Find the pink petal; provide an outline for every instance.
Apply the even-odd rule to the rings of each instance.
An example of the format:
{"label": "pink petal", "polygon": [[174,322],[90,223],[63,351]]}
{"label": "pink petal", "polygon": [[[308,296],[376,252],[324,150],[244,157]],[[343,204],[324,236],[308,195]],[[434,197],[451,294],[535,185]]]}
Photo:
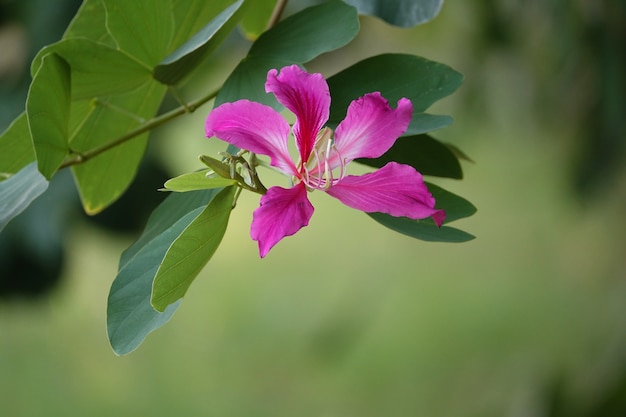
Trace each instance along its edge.
{"label": "pink petal", "polygon": [[268,106],[246,100],[240,100],[232,103],[225,103],[213,109],[206,119],[205,130],[207,137],[215,136],[239,148],[270,157],[271,165],[292,176],[297,172],[288,150],[288,140],[290,129],[289,124],[280,114]]}
{"label": "pink petal", "polygon": [[382,212],[398,217],[402,216],[414,219],[421,219],[431,216],[439,227],[445,218],[444,211],[435,209],[435,200],[424,183],[421,174],[412,167],[407,165],[390,162],[375,172],[359,176],[347,176],[326,192],[348,206],[366,212]]}
{"label": "pink petal", "polygon": [[293,129],[296,142],[302,161],[307,161],[315,143],[316,135],[329,118],[330,100],[329,87],[321,74],[316,73],[310,74],[296,65],[281,68],[280,75],[274,68],[267,73],[266,91],[274,94],[279,102],[296,115],[296,120]]}
{"label": "pink petal", "polygon": [[[409,99],[403,98],[399,100],[396,109],[391,109],[386,99],[384,99],[378,91],[366,95],[354,101],[349,105],[346,118],[340,123],[335,132],[335,145],[341,157],[346,163],[357,158],[377,158],[386,152],[394,144],[395,140],[405,132],[412,118],[412,105]],[[332,161],[332,167],[338,166],[336,161]]]}
{"label": "pink petal", "polygon": [[260,206],[254,211],[251,232],[252,239],[258,241],[260,257],[264,258],[271,248],[283,238],[294,234],[300,229],[308,224],[314,209],[307,197],[305,185],[301,183],[291,188],[273,187],[269,188],[267,193],[261,197]]}

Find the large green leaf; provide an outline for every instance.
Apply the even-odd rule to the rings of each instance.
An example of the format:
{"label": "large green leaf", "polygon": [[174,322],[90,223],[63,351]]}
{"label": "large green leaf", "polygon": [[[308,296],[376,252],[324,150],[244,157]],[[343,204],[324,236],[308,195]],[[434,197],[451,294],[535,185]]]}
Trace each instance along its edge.
{"label": "large green leaf", "polygon": [[[83,206],[88,214],[97,214],[122,195],[133,179],[146,148],[148,133],[143,133],[97,156],[72,168]],[[140,125],[139,121],[120,111],[110,107],[96,106],[88,113],[71,140],[70,145],[75,151],[87,152],[106,145]],[[111,105],[147,119],[155,115],[166,88],[155,81],[150,81],[128,95],[111,97],[109,101]]]}
{"label": "large green leaf", "polygon": [[19,171],[31,162],[35,160],[35,155],[28,125],[26,113],[24,112],[14,120],[10,126],[0,136],[0,181],[4,180]]}
{"label": "large green leaf", "polygon": [[0,231],[5,227],[8,222],[18,215],[34,200],[46,190],[48,186],[48,182],[37,169],[37,164],[34,162],[25,167],[5,181],[0,182]]}
{"label": "large green leaf", "polygon": [[425,241],[436,242],[460,243],[475,239],[473,235],[458,229],[444,225],[463,218],[471,216],[476,212],[476,208],[467,200],[459,196],[433,184],[427,183],[428,189],[436,200],[436,207],[446,211],[446,218],[443,226],[437,227],[433,220],[430,218],[419,220],[415,220],[404,217],[395,217],[382,213],[368,213],[369,216],[379,223],[393,230],[411,237]]}
{"label": "large green leaf", "polygon": [[[196,191],[201,190],[225,187],[236,184],[235,180],[217,176],[209,169],[205,169],[200,171],[185,174],[171,179],[165,182],[164,186],[166,190],[180,192]],[[211,176],[207,176],[208,173]]]}
{"label": "large green leaf", "polygon": [[213,198],[217,193],[217,189],[186,193],[173,193],[153,212],[141,237],[122,254],[119,270],[109,293],[107,313],[107,330],[110,342],[114,351],[121,355],[129,353],[138,347],[148,334],[168,321],[180,303],[171,304],[162,314],[151,307],[151,296],[153,279],[170,246]]}
{"label": "large green leaf", "polygon": [[351,101],[367,93],[378,91],[394,106],[400,98],[404,97],[410,99],[413,105],[413,122],[409,128],[410,132],[423,131],[415,123],[423,123],[419,116],[436,101],[451,94],[461,85],[463,78],[461,74],[446,65],[412,55],[402,54],[382,54],[361,61],[329,78],[328,82],[332,98],[329,125],[337,125],[345,116],[347,107]]}
{"label": "large green leaf", "polygon": [[373,159],[357,159],[358,162],[374,167],[379,168],[392,161],[413,166],[417,170],[424,175],[428,175],[461,179],[463,175],[460,163],[454,153],[445,145],[426,134],[422,135],[403,137],[397,140],[391,149],[379,158]]}
{"label": "large green leaf", "polygon": [[198,66],[223,40],[232,30],[238,22],[244,2],[243,0],[239,0],[227,8],[204,27],[184,44],[158,64],[153,71],[154,78],[163,83],[169,85],[174,85],[178,83]]}
{"label": "large green leaf", "polygon": [[172,0],[102,0],[106,11],[106,24],[109,32],[120,50],[124,51],[149,68],[153,68],[157,64],[167,55],[174,35],[175,26]]}
{"label": "large green leaf", "polygon": [[276,26],[259,37],[250,49],[249,56],[255,56],[272,57],[297,63],[308,62],[319,55],[339,48],[350,42],[357,35],[359,28],[358,16],[355,9],[337,0],[333,0],[326,3],[308,8],[282,21]]}
{"label": "large green leaf", "polygon": [[237,187],[231,186],[222,190],[203,211],[200,215],[193,220],[171,245],[159,267],[153,282],[151,303],[153,307],[160,312],[183,297],[194,279],[210,259],[217,249],[224,235],[233,206],[233,197]]}
{"label": "large green leaf", "polygon": [[277,108],[281,107],[272,95],[266,93],[264,87],[268,70],[274,68],[278,69],[287,65],[305,63],[319,55],[336,49],[350,42],[357,35],[359,28],[358,16],[355,9],[338,1],[331,1],[321,5],[308,8],[287,18],[260,36],[251,48],[249,54],[233,71],[222,88],[216,100],[215,105],[244,98]]}
{"label": "large green leaf", "polygon": [[72,100],[88,99],[99,96],[125,93],[141,85],[151,78],[150,70],[120,51],[105,45],[86,39],[78,38],[64,40],[49,46],[40,51],[33,61],[31,71],[34,75],[41,64],[42,57],[52,53],[58,54],[66,60],[71,67],[72,81]]}
{"label": "large green leaf", "polygon": [[354,6],[358,9],[360,13],[378,17],[393,25],[403,27],[410,27],[430,21],[438,14],[443,4],[443,0],[344,0],[345,2]]}
{"label": "large green leaf", "polygon": [[251,40],[257,39],[267,28],[267,26],[273,14],[274,9],[277,3],[277,0],[255,0],[250,2],[245,14],[240,23],[241,29],[245,37]]}
{"label": "large green leaf", "polygon": [[63,161],[68,152],[70,101],[71,92],[70,85],[70,68],[66,61],[58,55],[52,53],[43,57],[42,62],[31,84],[26,103],[26,111],[31,135],[40,172],[48,179],[52,177]]}

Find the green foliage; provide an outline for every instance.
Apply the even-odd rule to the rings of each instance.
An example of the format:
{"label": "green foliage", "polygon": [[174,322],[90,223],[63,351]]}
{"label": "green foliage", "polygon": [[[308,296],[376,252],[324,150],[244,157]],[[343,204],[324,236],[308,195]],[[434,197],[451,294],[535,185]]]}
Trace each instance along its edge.
{"label": "green foliage", "polygon": [[437,227],[433,220],[429,218],[420,220],[415,220],[403,217],[395,217],[382,213],[369,213],[368,215],[376,221],[390,229],[403,234],[423,241],[436,242],[461,243],[474,239],[473,235],[458,229],[447,226],[445,224],[473,215],[476,211],[475,206],[465,199],[441,188],[433,184],[427,183],[428,187],[437,202],[436,208],[446,209],[446,218],[442,227]]}
{"label": "green foliage", "polygon": [[7,180],[0,182],[0,194],[3,198],[0,201],[0,232],[8,223],[8,222],[21,213],[29,204],[46,190],[48,186],[48,182],[37,169],[36,163],[31,163]]}
{"label": "green foliage", "polygon": [[[33,78],[24,113],[0,136],[0,186],[2,210],[0,229],[47,188],[48,180],[60,169],[70,166],[85,212],[97,214],[119,198],[131,183],[144,154],[151,130],[215,98],[215,105],[245,98],[282,109],[273,96],[265,93],[264,86],[268,70],[294,64],[302,65],[325,53],[341,48],[351,42],[359,32],[358,12],[373,14],[397,26],[411,26],[432,19],[438,12],[442,1],[330,1],[302,10],[279,22],[283,2],[274,0],[136,0],[85,0],[61,40],[40,50],[30,67]],[[169,321],[192,281],[212,256],[224,235],[235,196],[242,189],[265,193],[253,167],[244,172],[230,172],[242,166],[241,158],[229,147],[232,165],[207,157],[202,158],[218,175],[207,176],[208,169],[183,175],[165,182],[165,190],[174,191],[153,213],[141,237],[122,254],[119,269],[108,298],[107,330],[115,353],[124,354],[134,350],[150,332]],[[358,160],[376,168],[392,160],[412,165],[425,175],[461,179],[463,153],[424,134],[451,124],[452,117],[425,113],[427,108],[459,87],[463,76],[448,66],[407,54],[382,54],[358,62],[328,79],[332,100],[329,125],[334,128],[344,117],[351,100],[377,90],[394,105],[402,96],[411,100],[415,111],[406,135],[387,153],[376,160]],[[176,88],[195,75],[195,70],[209,58],[238,24],[248,39],[256,39],[245,56],[225,80],[223,86],[169,112],[157,115],[168,90],[180,102]],[[430,220],[416,221],[371,213],[371,217],[389,228],[425,241],[464,242],[474,237],[448,225],[439,228]],[[430,184],[439,208],[447,210],[447,223],[473,214],[475,209],[468,201]]]}
{"label": "green foliage", "polygon": [[404,27],[409,27],[428,22],[434,18],[439,12],[443,4],[443,0],[343,0],[359,9],[359,13],[376,16],[393,25]]}
{"label": "green foliage", "polygon": [[237,182],[234,180],[215,175],[212,170],[207,169],[199,171],[185,174],[168,180],[164,185],[165,189],[169,191],[183,192],[226,187],[230,185],[234,185]]}
{"label": "green foliage", "polygon": [[357,35],[359,28],[358,16],[355,9],[337,0],[334,0],[317,6],[311,7],[284,20],[271,29],[263,33],[252,46],[247,56],[234,70],[223,86],[216,100],[216,104],[244,98],[280,108],[274,97],[265,93],[264,86],[268,70],[274,68],[280,68],[286,65],[305,63],[322,54],[339,48],[347,44]]}
{"label": "green foliage", "polygon": [[449,117],[433,117],[429,115],[425,117],[424,111],[434,103],[454,92],[461,84],[464,76],[448,66],[419,57],[405,54],[381,54],[359,62],[331,77],[328,80],[332,98],[329,123],[336,126],[345,116],[347,107],[352,100],[369,92],[378,91],[393,105],[402,97],[410,99],[413,105],[413,118],[409,128],[408,134],[423,133],[446,125],[452,121]]}
{"label": "green foliage", "polygon": [[255,40],[265,31],[272,16],[278,0],[255,0],[248,5],[248,11],[243,17],[240,23],[241,30],[248,39]]}
{"label": "green foliage", "polygon": [[[70,68],[66,61],[52,52],[44,57],[33,79],[26,105],[28,122],[38,164],[39,171],[49,180],[63,162],[68,150],[67,144],[70,106]],[[57,103],[53,107],[48,103]]]}
{"label": "green foliage", "polygon": [[153,73],[154,78],[163,83],[169,85],[176,85],[201,63],[223,40],[231,31],[237,22],[242,10],[243,0],[239,0],[219,14],[216,18],[212,20],[188,41],[167,57],[162,62],[155,66]]}
{"label": "green foliage", "polygon": [[461,166],[454,152],[446,145],[427,135],[422,135],[403,137],[397,140],[393,147],[383,155],[376,159],[357,159],[358,162],[374,167],[379,168],[383,166],[389,162],[394,161],[412,166],[423,175],[428,175],[458,179],[462,179],[463,175]]}
{"label": "green foliage", "polygon": [[217,249],[226,230],[230,213],[233,207],[233,197],[237,187],[229,186],[220,192],[202,212],[193,220],[170,246],[157,272],[153,282],[151,304],[157,311],[162,312],[170,305],[182,298],[194,279],[210,259]]}

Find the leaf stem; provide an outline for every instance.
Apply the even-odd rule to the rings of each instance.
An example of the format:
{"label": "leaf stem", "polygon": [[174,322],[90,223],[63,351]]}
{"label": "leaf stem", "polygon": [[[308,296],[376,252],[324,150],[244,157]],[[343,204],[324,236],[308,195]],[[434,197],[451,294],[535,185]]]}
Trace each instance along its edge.
{"label": "leaf stem", "polygon": [[104,145],[84,152],[75,152],[71,158],[63,162],[59,169],[83,163],[142,134],[162,125],[184,114],[193,112],[199,107],[217,96],[219,89],[197,100],[187,104],[184,104],[179,107],[161,115],[153,118],[147,121],[136,128],[128,132],[114,140]]}
{"label": "leaf stem", "polygon": [[271,17],[269,21],[266,29],[269,29],[275,26],[279,21],[283,13],[288,0],[278,0],[276,4]]}

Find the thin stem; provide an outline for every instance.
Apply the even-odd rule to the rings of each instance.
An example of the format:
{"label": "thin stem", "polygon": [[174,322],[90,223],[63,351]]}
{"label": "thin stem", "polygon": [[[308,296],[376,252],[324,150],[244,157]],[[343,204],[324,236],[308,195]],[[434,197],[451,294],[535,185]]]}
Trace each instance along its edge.
{"label": "thin stem", "polygon": [[131,131],[106,144],[88,151],[75,153],[73,157],[65,161],[61,164],[60,169],[70,166],[80,164],[130,140],[184,114],[193,112],[199,107],[217,96],[219,88],[206,96],[199,99],[186,105],[183,105],[169,112],[163,114],[157,117],[153,118]]}
{"label": "thin stem", "polygon": [[278,0],[274,9],[271,17],[266,29],[269,29],[275,26],[279,21],[283,13],[288,0]]}

